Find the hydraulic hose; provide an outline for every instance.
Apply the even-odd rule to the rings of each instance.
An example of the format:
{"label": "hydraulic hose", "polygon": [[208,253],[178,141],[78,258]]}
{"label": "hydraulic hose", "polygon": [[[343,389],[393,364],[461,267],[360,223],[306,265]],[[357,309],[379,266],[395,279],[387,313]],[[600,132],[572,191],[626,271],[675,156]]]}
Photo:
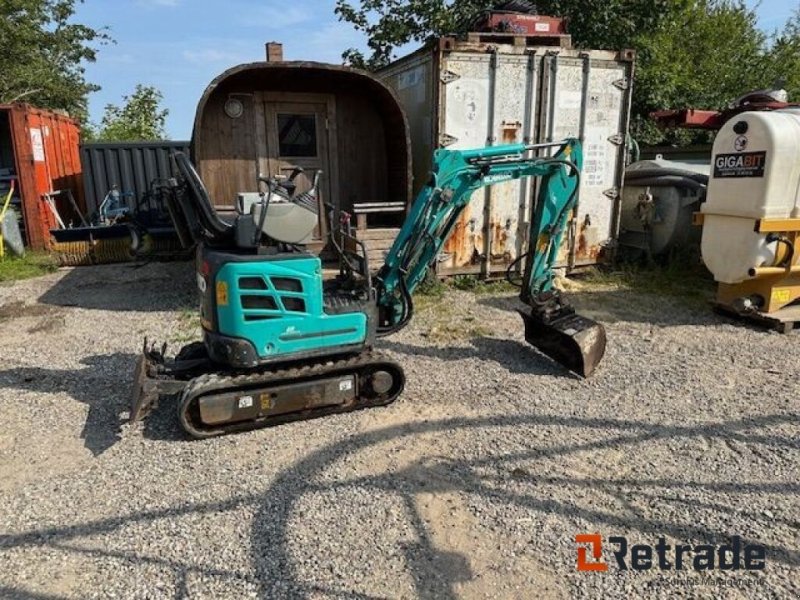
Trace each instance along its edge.
{"label": "hydraulic hose", "polygon": [[792,266],[794,259],[795,251],[795,247],[793,242],[787,238],[782,238],[781,241],[788,247],[789,251],[788,255],[784,260],[781,265],[789,268]]}
{"label": "hydraulic hose", "polygon": [[414,311],[413,300],[411,295],[408,290],[404,279],[400,277],[399,282],[400,291],[402,296],[403,313],[401,318],[396,324],[386,327],[378,326],[376,333],[378,337],[384,337],[390,335],[399,331],[406,327],[413,317]]}
{"label": "hydraulic hose", "polygon": [[522,288],[522,280],[516,280],[512,278],[512,272],[519,263],[530,255],[530,249],[524,253],[520,255],[511,262],[507,268],[505,272],[505,278],[508,283],[518,288]]}
{"label": "hydraulic hose", "polygon": [[[567,201],[562,208],[557,218],[553,223],[559,223],[563,218],[567,210],[571,210],[578,193],[580,185],[580,172],[574,163],[563,159],[552,159],[541,162],[547,164],[560,164],[569,167],[577,181],[575,187],[571,193]],[[523,260],[531,255],[531,246],[532,240],[528,240],[529,249],[511,262],[507,268],[505,274],[506,280],[512,285],[518,288],[523,288],[523,280],[514,280],[511,273],[514,268]]]}
{"label": "hydraulic hose", "polygon": [[783,268],[787,267],[791,268],[794,260],[795,250],[795,245],[789,238],[776,234],[769,234],[765,240],[769,243],[775,242],[784,244],[788,249],[788,255],[776,266]]}

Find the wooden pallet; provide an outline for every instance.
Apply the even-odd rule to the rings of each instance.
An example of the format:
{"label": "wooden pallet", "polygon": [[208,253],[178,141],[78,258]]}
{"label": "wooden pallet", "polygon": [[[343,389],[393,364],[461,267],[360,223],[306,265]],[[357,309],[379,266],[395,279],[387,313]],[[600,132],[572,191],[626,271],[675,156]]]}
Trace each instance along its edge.
{"label": "wooden pallet", "polygon": [[521,35],[513,33],[491,32],[471,32],[466,34],[466,42],[474,44],[499,44],[512,45],[516,47],[545,46],[552,46],[560,48],[572,48],[571,35],[567,34],[557,34],[542,36]]}
{"label": "wooden pallet", "polygon": [[768,328],[784,334],[791,332],[795,328],[800,329],[800,305],[798,304],[788,306],[772,313],[763,313],[755,311],[751,313],[741,314],[728,305],[720,303],[713,303],[714,310],[719,314],[735,318],[762,327]]}

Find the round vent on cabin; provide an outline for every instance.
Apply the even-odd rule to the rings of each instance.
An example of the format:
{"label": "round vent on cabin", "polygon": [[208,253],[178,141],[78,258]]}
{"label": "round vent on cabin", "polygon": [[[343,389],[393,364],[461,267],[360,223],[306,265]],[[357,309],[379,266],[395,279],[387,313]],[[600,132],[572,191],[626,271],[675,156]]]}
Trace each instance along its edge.
{"label": "round vent on cabin", "polygon": [[230,98],[225,102],[224,109],[225,113],[231,118],[235,119],[241,117],[244,111],[243,103],[239,99],[235,98]]}

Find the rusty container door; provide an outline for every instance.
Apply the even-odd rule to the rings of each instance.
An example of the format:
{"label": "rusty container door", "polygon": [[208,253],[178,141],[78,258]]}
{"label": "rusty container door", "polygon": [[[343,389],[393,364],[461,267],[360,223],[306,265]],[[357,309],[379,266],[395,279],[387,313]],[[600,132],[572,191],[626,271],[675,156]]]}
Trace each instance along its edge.
{"label": "rusty container door", "polygon": [[80,156],[80,132],[75,122],[59,114],[45,111],[41,111],[32,115],[30,121],[32,126],[38,126],[42,133],[45,152],[45,176],[41,181],[45,186],[39,190],[42,194],[70,190],[77,207],[73,206],[66,196],[57,195],[52,198],[61,217],[67,224],[80,225],[80,221],[86,210]]}
{"label": "rusty container door", "polygon": [[[531,141],[535,130],[538,70],[538,63],[535,54],[515,54],[463,52],[442,53],[440,72],[438,135],[439,146],[451,149],[469,149]],[[460,218],[439,259],[438,273],[442,275],[478,274],[484,277],[498,276],[505,272],[511,262],[524,251],[527,233],[530,191],[530,180],[503,182],[475,192],[471,201]]]}
{"label": "rusty container door", "polygon": [[555,141],[568,137],[578,137],[583,143],[584,160],[578,204],[571,221],[570,234],[566,237],[560,253],[559,265],[571,268],[605,262],[611,258],[618,234],[625,158],[625,146],[628,130],[633,74],[634,52],[560,50],[546,53],[543,57],[539,131],[538,141]]}
{"label": "rusty container door", "polygon": [[[36,250],[48,249],[50,242],[50,229],[58,226],[58,222],[46,200],[48,195],[60,190],[70,190],[79,207],[83,208],[83,192],[79,148],[79,127],[75,121],[63,115],[19,104],[3,107],[8,111],[23,214],[23,221],[27,245]],[[59,199],[54,206],[66,213],[73,210],[71,205]]]}
{"label": "rusty container door", "polygon": [[[634,59],[634,52],[582,51],[550,46],[525,46],[476,43],[444,38],[382,69],[379,74],[396,92],[406,112],[411,128],[414,169],[414,193],[426,182],[434,148],[469,149],[508,143],[540,143],[575,136],[583,140],[585,161],[579,205],[564,243],[559,266],[576,267],[607,261],[612,255],[617,236],[626,140],[628,128]],[[440,275],[477,274],[487,278],[500,276],[512,260],[526,252],[531,205],[538,185],[529,179],[499,184],[475,193],[438,260],[437,271]]]}

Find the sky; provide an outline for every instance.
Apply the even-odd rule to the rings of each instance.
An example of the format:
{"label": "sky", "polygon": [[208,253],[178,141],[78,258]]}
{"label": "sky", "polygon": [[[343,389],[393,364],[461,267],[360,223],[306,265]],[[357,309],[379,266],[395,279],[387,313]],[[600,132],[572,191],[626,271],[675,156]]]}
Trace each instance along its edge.
{"label": "sky", "polygon": [[[101,119],[104,107],[109,103],[120,104],[123,96],[132,92],[138,83],[155,86],[164,94],[164,106],[168,109],[167,132],[171,139],[190,139],[196,106],[204,89],[212,79],[229,67],[246,62],[264,60],[266,41],[283,42],[285,59],[341,63],[341,52],[350,47],[365,48],[366,38],[347,24],[338,21],[334,13],[335,0],[86,0],[78,9],[75,20],[96,28],[105,27],[116,42],[100,48],[96,62],[87,65],[87,79],[103,88],[90,96],[90,117],[95,123]],[[760,27],[769,32],[781,27],[800,2],[796,0],[747,0],[747,5],[756,7]]]}

